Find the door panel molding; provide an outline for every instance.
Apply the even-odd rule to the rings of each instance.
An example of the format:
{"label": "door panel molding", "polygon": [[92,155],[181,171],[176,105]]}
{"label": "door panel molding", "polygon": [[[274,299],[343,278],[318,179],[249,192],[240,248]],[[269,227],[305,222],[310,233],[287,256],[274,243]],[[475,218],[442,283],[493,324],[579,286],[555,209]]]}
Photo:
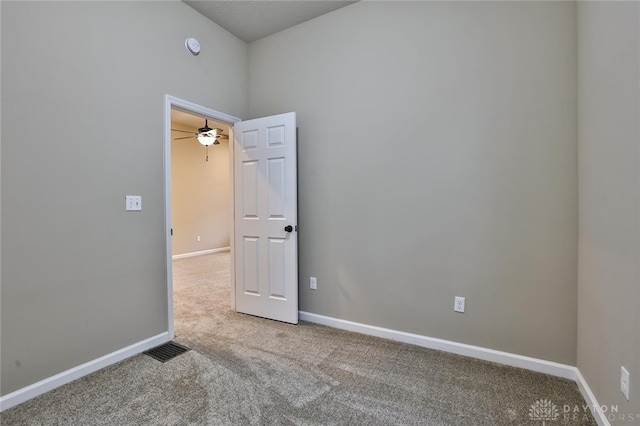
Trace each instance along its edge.
{"label": "door panel molding", "polygon": [[238,312],[296,324],[298,319],[297,233],[293,231],[297,224],[297,193],[296,120],[295,112],[238,122],[234,126],[234,186],[238,192],[235,207],[236,278],[241,285],[236,286],[236,308]]}

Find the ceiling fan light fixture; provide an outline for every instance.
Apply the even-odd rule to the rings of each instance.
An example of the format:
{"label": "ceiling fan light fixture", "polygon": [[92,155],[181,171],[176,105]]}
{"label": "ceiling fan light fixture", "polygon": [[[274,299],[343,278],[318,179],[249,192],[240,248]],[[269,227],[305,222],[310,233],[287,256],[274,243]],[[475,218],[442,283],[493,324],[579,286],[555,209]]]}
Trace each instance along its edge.
{"label": "ceiling fan light fixture", "polygon": [[203,133],[205,134],[201,133],[197,135],[197,138],[200,144],[204,146],[208,146],[212,145],[216,141],[215,137],[209,134]]}

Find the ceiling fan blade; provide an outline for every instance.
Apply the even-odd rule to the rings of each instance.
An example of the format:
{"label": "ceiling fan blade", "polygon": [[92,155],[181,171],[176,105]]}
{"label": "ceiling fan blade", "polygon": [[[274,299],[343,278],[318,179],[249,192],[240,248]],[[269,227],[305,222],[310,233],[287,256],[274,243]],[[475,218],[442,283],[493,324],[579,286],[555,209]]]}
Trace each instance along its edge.
{"label": "ceiling fan blade", "polygon": [[223,129],[217,128],[212,128],[211,131],[216,134],[221,134],[223,131]]}
{"label": "ceiling fan blade", "polygon": [[178,129],[170,129],[173,131],[181,132],[185,133],[189,133],[194,134],[194,132],[190,131],[186,131]]}
{"label": "ceiling fan blade", "polygon": [[224,139],[228,139],[229,137],[228,135],[224,135],[220,134],[222,135],[218,135],[219,138]]}
{"label": "ceiling fan blade", "polygon": [[190,136],[186,137],[174,138],[174,140],[179,140],[193,138],[196,136]]}

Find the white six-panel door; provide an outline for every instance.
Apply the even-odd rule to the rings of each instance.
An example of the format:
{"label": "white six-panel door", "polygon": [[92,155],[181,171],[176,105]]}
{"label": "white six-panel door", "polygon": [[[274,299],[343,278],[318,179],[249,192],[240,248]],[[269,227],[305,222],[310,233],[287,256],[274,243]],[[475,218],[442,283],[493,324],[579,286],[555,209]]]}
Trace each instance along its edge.
{"label": "white six-panel door", "polygon": [[234,125],[234,177],[235,197],[234,214],[235,230],[234,234],[236,311],[276,320],[298,324],[297,231],[296,117],[294,112],[273,116],[239,122]]}

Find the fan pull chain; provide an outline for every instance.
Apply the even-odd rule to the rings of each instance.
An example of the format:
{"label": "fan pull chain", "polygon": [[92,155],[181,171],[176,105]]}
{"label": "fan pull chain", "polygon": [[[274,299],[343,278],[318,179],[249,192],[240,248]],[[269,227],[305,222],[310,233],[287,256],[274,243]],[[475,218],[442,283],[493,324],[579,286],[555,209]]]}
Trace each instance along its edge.
{"label": "fan pull chain", "polygon": [[206,146],[206,162],[208,162],[208,146]]}

